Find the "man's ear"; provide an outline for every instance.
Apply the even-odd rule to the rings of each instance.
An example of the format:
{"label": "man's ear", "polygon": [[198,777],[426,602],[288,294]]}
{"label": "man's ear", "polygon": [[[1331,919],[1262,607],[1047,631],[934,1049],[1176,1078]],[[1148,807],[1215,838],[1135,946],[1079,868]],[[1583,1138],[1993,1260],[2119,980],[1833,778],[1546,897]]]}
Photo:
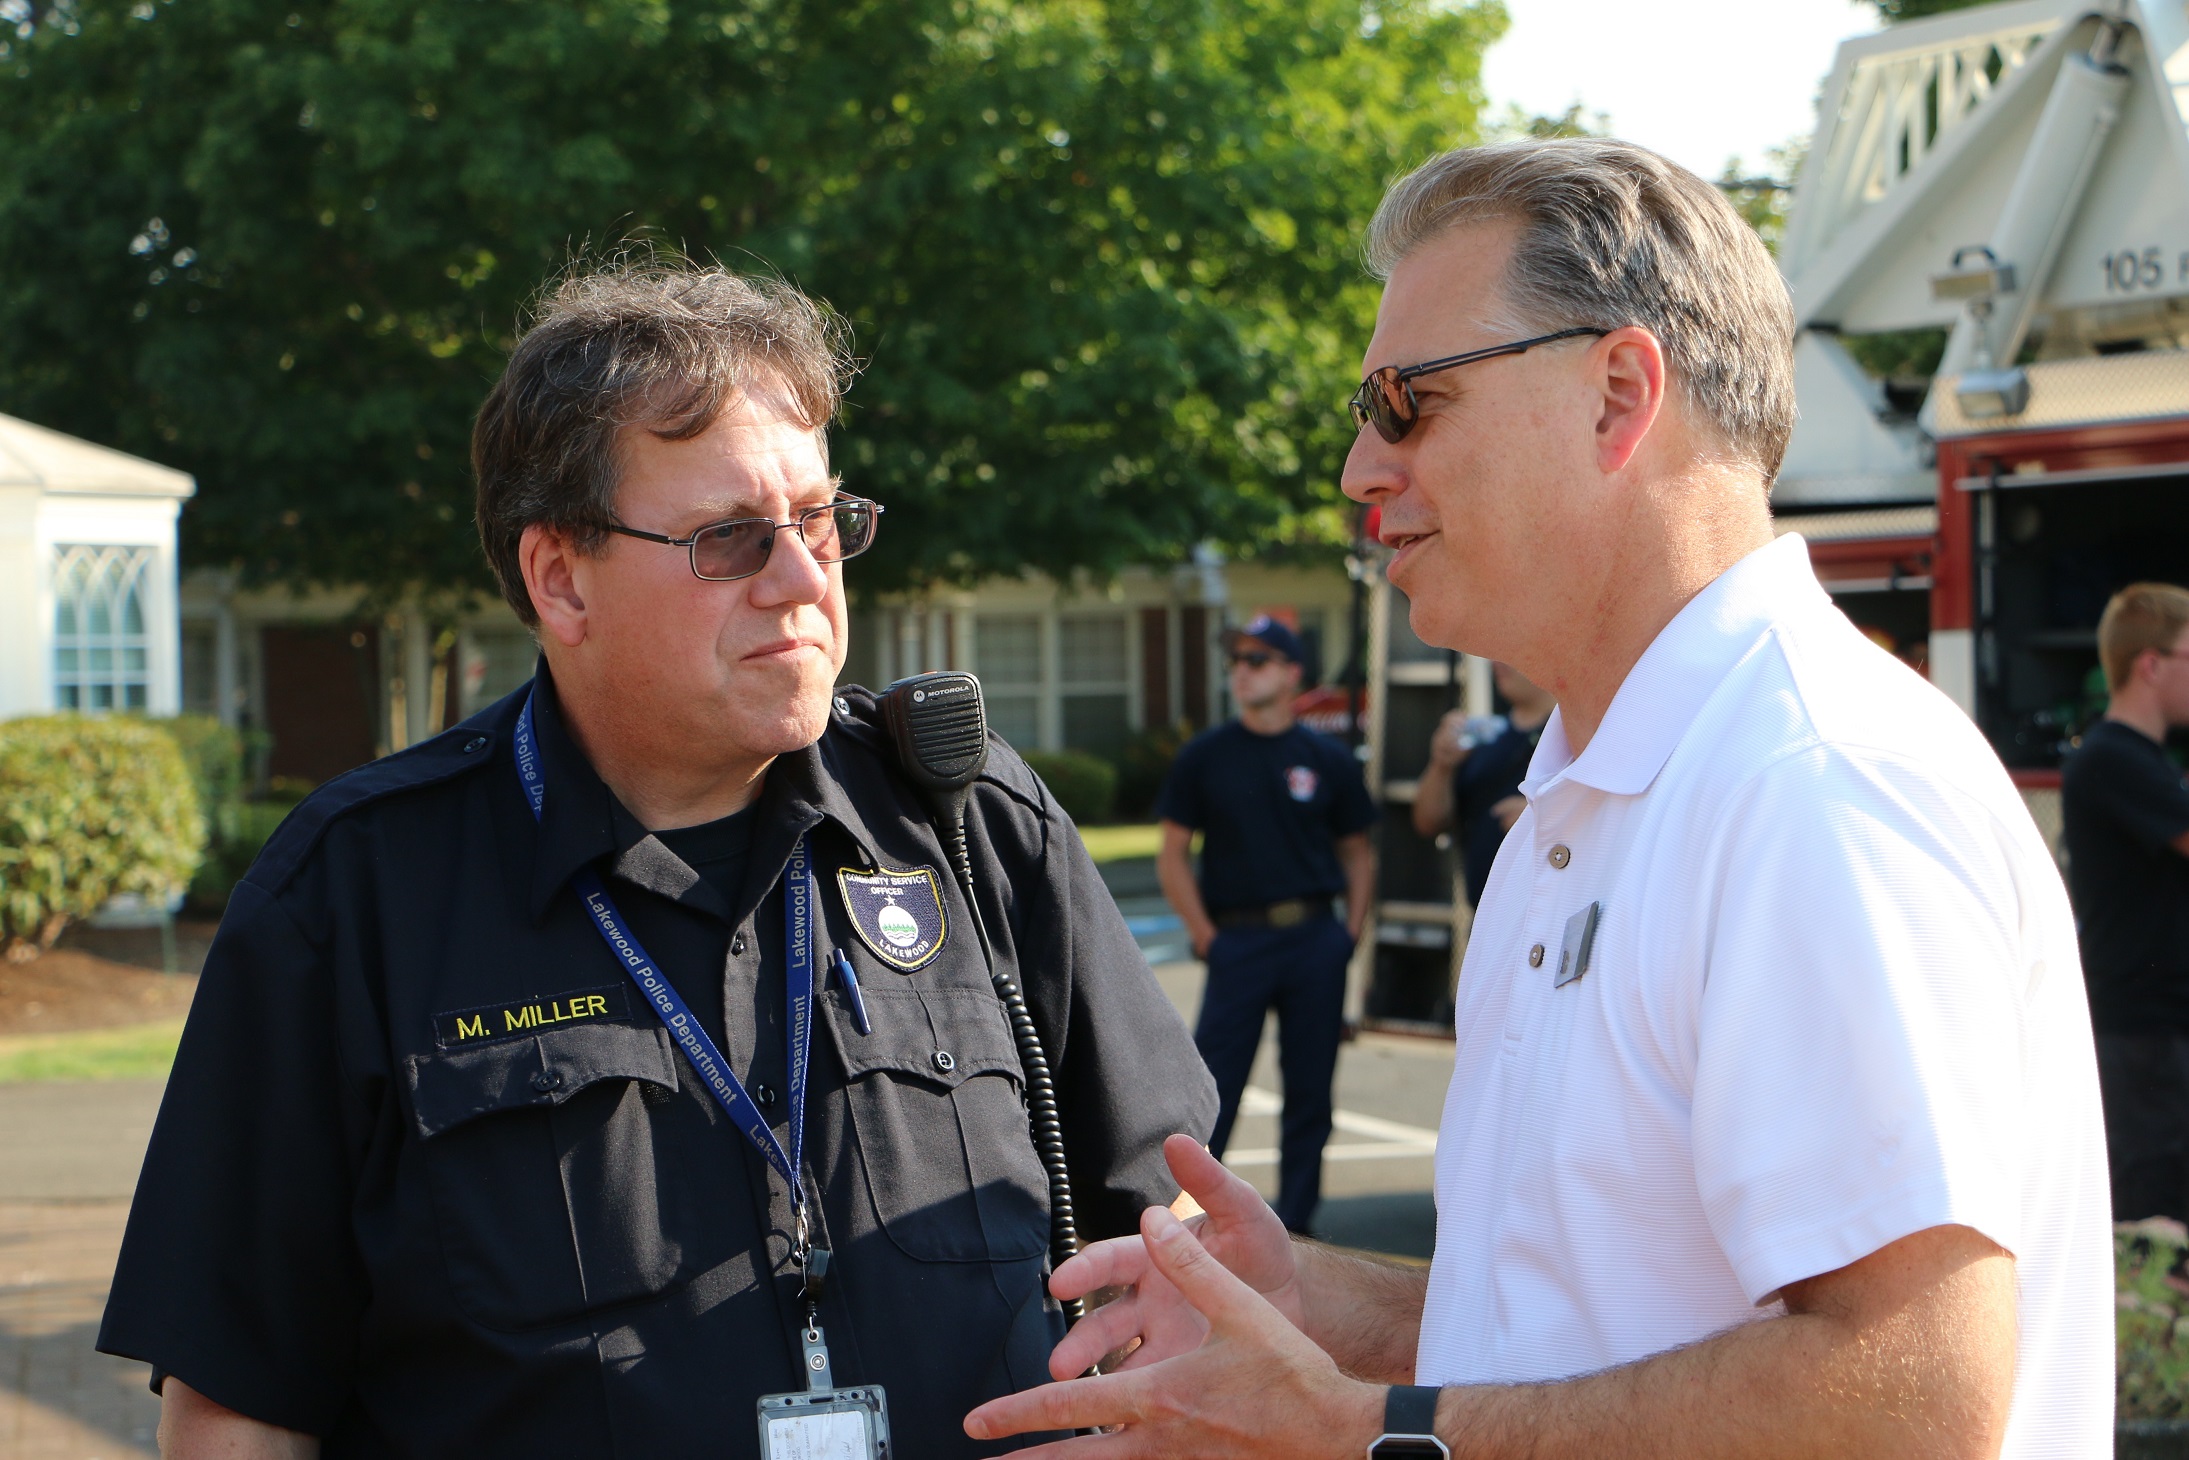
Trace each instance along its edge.
{"label": "man's ear", "polygon": [[1607,474],[1623,470],[1630,462],[1653,427],[1666,400],[1667,368],[1661,344],[1649,330],[1629,325],[1606,335],[1591,353],[1597,360],[1594,382],[1602,397],[1595,429],[1598,467]]}
{"label": "man's ear", "polygon": [[579,586],[578,550],[565,531],[536,524],[524,528],[517,555],[526,588],[539,621],[540,631],[567,647],[575,647],[585,640],[587,627],[587,607]]}

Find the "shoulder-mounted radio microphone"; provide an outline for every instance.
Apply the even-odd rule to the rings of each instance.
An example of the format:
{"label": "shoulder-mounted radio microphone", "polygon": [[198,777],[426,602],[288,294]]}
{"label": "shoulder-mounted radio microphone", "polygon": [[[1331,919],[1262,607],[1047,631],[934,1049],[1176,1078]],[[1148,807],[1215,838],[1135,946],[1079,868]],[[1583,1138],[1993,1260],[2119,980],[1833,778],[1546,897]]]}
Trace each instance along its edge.
{"label": "shoulder-mounted radio microphone", "polygon": [[[1060,1264],[1080,1249],[1052,1075],[1018,981],[998,969],[977,896],[966,829],[970,788],[985,766],[988,752],[984,705],[979,680],[966,672],[942,671],[900,679],[880,696],[882,715],[903,773],[918,787],[938,817],[955,876],[964,895],[992,984],[1003,1004],[1026,1075],[1025,1090],[1031,1136],[1047,1177],[1052,1223],[1051,1243],[1052,1265]],[[1074,1298],[1063,1305],[1074,1323],[1083,1316],[1083,1304]]]}
{"label": "shoulder-mounted radio microphone", "polygon": [[965,790],[984,768],[987,756],[986,725],[980,682],[968,673],[946,671],[907,678],[892,685],[881,699],[884,722],[894,743],[902,770],[931,797]]}

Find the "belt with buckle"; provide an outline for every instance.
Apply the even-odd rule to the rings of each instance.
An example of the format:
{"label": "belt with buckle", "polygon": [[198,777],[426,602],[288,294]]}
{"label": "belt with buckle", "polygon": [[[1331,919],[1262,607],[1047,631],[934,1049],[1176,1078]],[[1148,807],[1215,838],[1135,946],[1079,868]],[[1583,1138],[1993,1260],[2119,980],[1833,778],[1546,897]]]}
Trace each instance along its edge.
{"label": "belt with buckle", "polygon": [[1291,899],[1256,907],[1237,908],[1214,914],[1212,919],[1218,928],[1253,927],[1286,928],[1296,926],[1319,914],[1328,915],[1328,902],[1311,899]]}

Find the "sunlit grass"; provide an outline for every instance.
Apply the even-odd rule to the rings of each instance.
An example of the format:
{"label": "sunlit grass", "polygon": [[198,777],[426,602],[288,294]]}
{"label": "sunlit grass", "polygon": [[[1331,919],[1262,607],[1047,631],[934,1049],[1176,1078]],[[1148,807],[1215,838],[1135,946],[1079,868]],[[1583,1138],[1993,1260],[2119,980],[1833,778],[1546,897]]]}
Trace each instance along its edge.
{"label": "sunlit grass", "polygon": [[0,1036],[0,1083],[44,1081],[163,1078],[171,1068],[184,1022],[181,1018],[105,1029],[50,1034]]}
{"label": "sunlit grass", "polygon": [[1160,847],[1160,828],[1157,824],[1080,827],[1080,832],[1093,860],[1098,864],[1125,859],[1155,857]]}

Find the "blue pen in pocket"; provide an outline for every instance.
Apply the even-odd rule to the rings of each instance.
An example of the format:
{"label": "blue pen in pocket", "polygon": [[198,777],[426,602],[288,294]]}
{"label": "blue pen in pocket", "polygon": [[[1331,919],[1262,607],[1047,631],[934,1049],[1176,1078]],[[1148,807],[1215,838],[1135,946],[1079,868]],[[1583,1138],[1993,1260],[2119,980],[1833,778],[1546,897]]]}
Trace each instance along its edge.
{"label": "blue pen in pocket", "polygon": [[832,956],[840,984],[844,992],[859,1033],[863,1036],[871,1034],[871,1026],[854,969],[846,953],[842,948],[837,948]]}

